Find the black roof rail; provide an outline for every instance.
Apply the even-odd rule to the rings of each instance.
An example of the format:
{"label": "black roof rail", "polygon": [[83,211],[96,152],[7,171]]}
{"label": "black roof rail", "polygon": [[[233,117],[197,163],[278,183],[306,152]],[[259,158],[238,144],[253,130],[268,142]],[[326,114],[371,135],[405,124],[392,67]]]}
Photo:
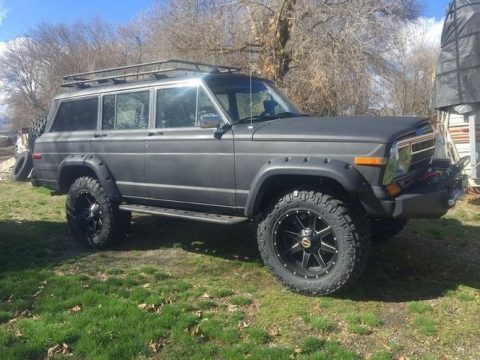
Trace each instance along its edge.
{"label": "black roof rail", "polygon": [[100,85],[110,82],[115,84],[122,83],[126,83],[128,78],[134,78],[136,81],[145,79],[152,76],[158,79],[164,78],[169,76],[176,77],[172,74],[176,72],[203,73],[235,73],[240,71],[241,69],[237,67],[219,65],[180,60],[165,60],[140,64],[130,65],[68,75],[62,78],[64,82],[61,87],[74,87],[85,88],[90,87],[95,84]]}

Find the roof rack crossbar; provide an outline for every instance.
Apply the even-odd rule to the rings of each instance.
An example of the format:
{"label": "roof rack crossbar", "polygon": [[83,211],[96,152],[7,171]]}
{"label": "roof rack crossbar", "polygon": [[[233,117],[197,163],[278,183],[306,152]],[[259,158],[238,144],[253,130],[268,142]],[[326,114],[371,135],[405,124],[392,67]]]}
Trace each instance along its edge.
{"label": "roof rack crossbar", "polygon": [[[211,73],[216,72],[226,72],[230,73],[239,72],[241,69],[237,67],[219,65],[179,60],[167,60],[163,61],[159,61],[125,66],[74,74],[63,77],[64,83],[61,87],[75,87],[73,86],[83,87],[90,86],[87,84],[99,83],[103,83],[117,79],[126,79],[130,77],[136,77],[149,75],[162,74],[175,71]],[[117,73],[127,70],[136,69],[136,72]],[[145,70],[149,67],[157,67],[153,70]],[[165,69],[163,67],[168,64],[172,66]]]}
{"label": "roof rack crossbar", "polygon": [[132,77],[144,77],[150,75],[154,75],[154,76],[177,71],[182,72],[205,73],[201,70],[186,68],[180,68],[171,68],[159,70],[146,71],[142,72],[134,72],[125,74],[115,75],[105,77],[90,79],[83,79],[75,81],[66,82],[61,85],[63,87],[74,87],[76,86],[81,87],[85,87],[92,83],[106,83],[110,81],[115,82],[120,79],[126,79]]}

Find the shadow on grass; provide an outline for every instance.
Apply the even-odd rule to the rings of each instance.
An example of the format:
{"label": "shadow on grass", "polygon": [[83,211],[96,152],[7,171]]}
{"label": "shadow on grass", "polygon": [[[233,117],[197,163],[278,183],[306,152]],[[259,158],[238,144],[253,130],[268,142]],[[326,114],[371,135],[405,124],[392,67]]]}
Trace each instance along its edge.
{"label": "shadow on grass", "polygon": [[[351,288],[332,296],[357,301],[374,301],[403,302],[432,299],[443,295],[461,285],[465,285],[475,288],[480,288],[480,279],[477,272],[480,267],[480,227],[463,225],[459,220],[445,218],[438,220],[419,220],[411,221],[407,229],[395,238],[382,244],[374,245],[369,263],[363,274]],[[177,220],[169,220],[156,217],[143,216],[136,218],[133,228],[131,241],[123,245],[119,250],[147,250],[178,247],[189,252],[207,254],[227,259],[236,259],[261,263],[256,243],[256,225],[248,223],[232,226],[222,226]]]}
{"label": "shadow on grass", "polygon": [[[371,258],[364,273],[350,289],[332,296],[357,301],[372,301],[403,302],[436,298],[463,285],[480,289],[480,279],[477,272],[480,267],[480,234],[478,226],[464,225],[454,219],[442,219],[440,220],[420,220],[412,221],[405,231],[392,240],[374,247]],[[188,252],[261,264],[256,243],[256,225],[248,223],[232,226],[223,226],[169,219],[151,216],[135,217],[131,235],[127,241],[111,250],[122,252],[178,248]],[[41,267],[51,267],[61,264],[70,258],[80,258],[92,253],[75,245],[68,233],[66,224],[43,221],[34,222],[24,221],[19,223],[11,222],[0,222],[0,272],[24,268]]]}
{"label": "shadow on grass", "polygon": [[3,272],[9,271],[30,270],[37,268],[48,268],[63,264],[66,260],[85,256],[92,252],[81,248],[73,242],[65,223],[46,221],[23,221],[0,221],[0,277]]}
{"label": "shadow on grass", "polygon": [[129,241],[118,247],[117,250],[153,250],[163,248],[180,248],[186,251],[203,254],[208,254],[231,260],[236,259],[251,262],[262,263],[257,249],[256,236],[256,225],[250,222],[230,226],[164,218],[152,216],[140,216],[134,218]]}
{"label": "shadow on grass", "polygon": [[374,300],[392,302],[403,302],[433,299],[446,294],[462,285],[480,289],[480,279],[477,272],[480,267],[480,228],[476,226],[465,225],[455,219],[443,218],[439,220],[417,220],[411,221],[406,229],[395,238],[382,244],[374,246],[369,263],[360,279],[348,290],[340,294],[340,297],[353,300],[365,301]]}

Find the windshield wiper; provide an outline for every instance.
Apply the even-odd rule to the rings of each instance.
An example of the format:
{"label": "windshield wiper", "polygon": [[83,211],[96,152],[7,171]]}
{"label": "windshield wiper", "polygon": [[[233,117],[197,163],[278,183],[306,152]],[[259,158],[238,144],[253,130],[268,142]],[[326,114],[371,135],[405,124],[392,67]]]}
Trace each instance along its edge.
{"label": "windshield wiper", "polygon": [[277,118],[281,118],[298,117],[307,117],[310,115],[302,113],[287,112],[283,112],[275,115],[272,115],[272,118],[276,119]]}
{"label": "windshield wiper", "polygon": [[306,117],[310,116],[308,114],[289,112],[283,112],[278,114],[272,115],[255,115],[251,117],[249,117],[243,118],[238,121],[238,123],[242,123],[263,121],[272,120],[283,118],[296,117]]}

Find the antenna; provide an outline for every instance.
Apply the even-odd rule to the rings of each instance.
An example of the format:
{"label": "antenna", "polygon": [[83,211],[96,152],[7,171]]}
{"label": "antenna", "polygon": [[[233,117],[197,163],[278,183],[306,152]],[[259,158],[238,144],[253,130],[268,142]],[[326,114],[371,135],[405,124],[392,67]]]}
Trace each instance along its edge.
{"label": "antenna", "polygon": [[[254,128],[253,123],[253,96],[252,91],[253,93],[252,78],[252,50],[250,46],[249,48],[249,85],[250,105],[250,122],[249,129],[253,129]],[[252,43],[252,29],[250,29],[249,38],[250,36],[250,43]]]}

